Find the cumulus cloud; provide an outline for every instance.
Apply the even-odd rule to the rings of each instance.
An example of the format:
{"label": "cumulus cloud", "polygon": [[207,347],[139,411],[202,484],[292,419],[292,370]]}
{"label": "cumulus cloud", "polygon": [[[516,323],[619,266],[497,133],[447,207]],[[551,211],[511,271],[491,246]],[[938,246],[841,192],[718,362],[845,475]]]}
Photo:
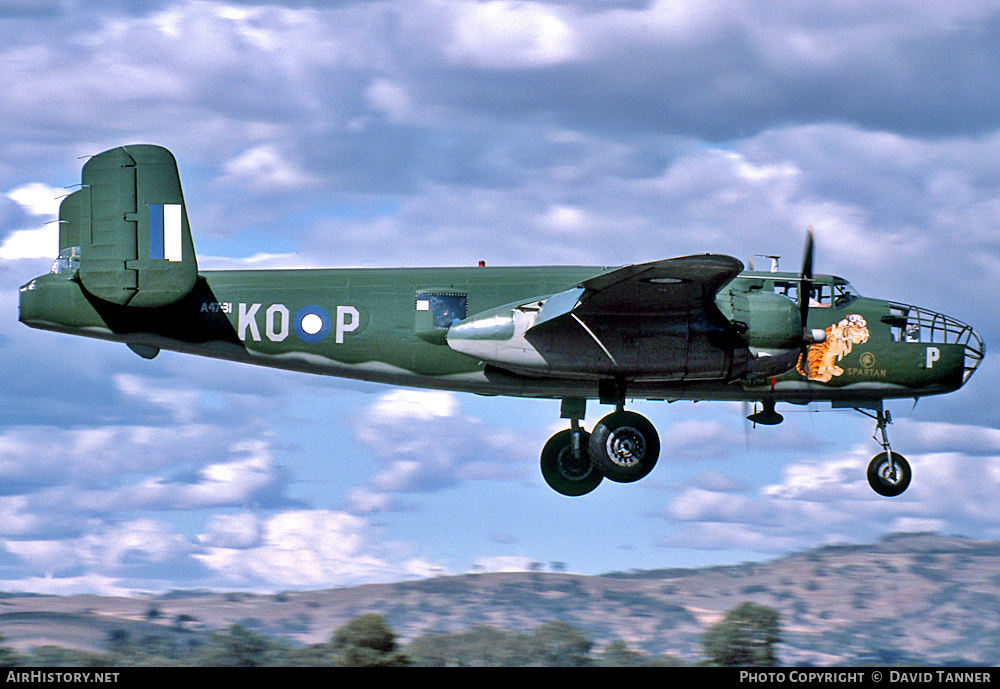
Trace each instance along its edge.
{"label": "cumulus cloud", "polygon": [[[11,218],[9,213],[2,224],[11,226],[6,228],[0,225],[0,236],[7,230],[7,235],[0,243],[0,260],[8,260],[43,258],[54,259],[58,253],[58,227],[50,222],[55,219],[58,212],[59,199],[66,193],[37,181],[11,190],[4,195],[18,206],[26,217],[22,220]],[[34,227],[17,227],[23,222],[34,223]]]}
{"label": "cumulus cloud", "polygon": [[[259,534],[255,541],[235,544],[239,547],[210,545],[194,556],[230,584],[244,585],[248,581],[293,587],[323,587],[341,584],[384,580],[390,573],[399,576],[398,568],[377,555],[366,551],[363,534],[366,524],[362,519],[348,514],[324,510],[283,512],[258,522],[256,528]],[[210,542],[219,542],[218,533],[209,536]]]}
{"label": "cumulus cloud", "polygon": [[222,182],[231,185],[246,185],[258,190],[264,191],[288,187],[297,188],[314,183],[312,178],[298,169],[294,162],[272,145],[262,144],[240,154],[223,165],[226,176]]}
{"label": "cumulus cloud", "polygon": [[[915,475],[910,487],[902,496],[891,499],[892,519],[884,519],[886,499],[871,492],[864,477],[872,448],[857,446],[835,454],[827,452],[812,458],[792,461],[783,466],[779,480],[759,487],[741,484],[705,487],[691,486],[681,491],[670,503],[664,513],[669,520],[689,523],[673,536],[663,538],[662,544],[678,547],[686,542],[708,549],[744,549],[771,554],[809,548],[810,544],[867,542],[876,537],[900,531],[934,531],[946,533],[978,533],[993,539],[1000,533],[1000,524],[993,508],[993,497],[1000,488],[1000,472],[995,471],[1000,461],[992,431],[981,429],[962,438],[962,427],[938,422],[923,424],[905,423],[907,434],[893,426],[898,438],[912,438],[918,451],[905,454]],[[919,452],[920,447],[935,443],[939,434],[951,431],[950,452]],[[992,448],[989,455],[983,455],[985,441]]]}
{"label": "cumulus cloud", "polygon": [[384,462],[383,467],[374,477],[371,488],[353,493],[353,504],[368,511],[399,505],[396,500],[380,496],[439,491],[472,480],[493,480],[516,479],[522,476],[523,449],[513,430],[489,427],[478,419],[462,414],[455,393],[397,390],[380,396],[357,420],[355,434]]}
{"label": "cumulus cloud", "polygon": [[443,48],[443,53],[453,62],[487,68],[514,68],[547,66],[571,61],[576,53],[574,31],[562,15],[568,14],[566,8],[544,3],[493,0],[485,3],[463,2],[455,3],[451,23],[451,33]]}

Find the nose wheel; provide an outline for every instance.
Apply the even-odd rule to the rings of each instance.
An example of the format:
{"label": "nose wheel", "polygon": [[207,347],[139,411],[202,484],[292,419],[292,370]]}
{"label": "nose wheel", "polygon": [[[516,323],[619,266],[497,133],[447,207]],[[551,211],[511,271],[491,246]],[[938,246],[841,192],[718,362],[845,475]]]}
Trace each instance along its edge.
{"label": "nose wheel", "polygon": [[875,456],[868,465],[867,478],[872,489],[878,494],[888,497],[895,497],[904,492],[910,483],[911,475],[909,464],[902,455],[886,451]]}

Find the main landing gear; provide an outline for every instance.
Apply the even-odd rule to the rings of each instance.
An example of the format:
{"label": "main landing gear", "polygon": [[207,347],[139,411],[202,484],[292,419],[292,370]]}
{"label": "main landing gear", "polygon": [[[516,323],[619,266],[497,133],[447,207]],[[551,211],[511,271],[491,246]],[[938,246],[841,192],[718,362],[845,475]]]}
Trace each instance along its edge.
{"label": "main landing gear", "polygon": [[596,424],[592,432],[588,433],[578,425],[585,412],[585,400],[567,399],[562,402],[562,417],[571,419],[571,428],[557,433],[546,443],[541,456],[541,468],[543,476],[550,487],[563,495],[577,496],[589,493],[605,478],[618,483],[634,482],[646,476],[656,464],[660,448],[658,435],[652,424],[640,414],[623,410],[622,404],[618,404],[616,411],[606,416]]}

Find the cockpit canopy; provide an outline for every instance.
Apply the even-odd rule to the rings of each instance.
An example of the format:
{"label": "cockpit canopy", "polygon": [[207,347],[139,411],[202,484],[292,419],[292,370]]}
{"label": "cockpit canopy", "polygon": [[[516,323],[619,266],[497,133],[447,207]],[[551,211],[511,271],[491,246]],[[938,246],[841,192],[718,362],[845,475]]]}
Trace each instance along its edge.
{"label": "cockpit canopy", "polygon": [[[809,297],[809,307],[828,308],[845,308],[862,295],[844,279],[832,276],[818,276],[813,279]],[[753,276],[749,277],[751,289],[757,288],[763,291],[772,291],[798,304],[802,280],[800,276],[789,274],[765,274],[760,276]]]}

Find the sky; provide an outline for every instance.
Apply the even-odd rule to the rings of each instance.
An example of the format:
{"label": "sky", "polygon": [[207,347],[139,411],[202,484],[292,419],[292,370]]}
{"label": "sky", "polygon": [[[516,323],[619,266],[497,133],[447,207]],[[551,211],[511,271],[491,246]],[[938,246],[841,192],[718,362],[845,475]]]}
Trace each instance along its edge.
{"label": "sky", "polygon": [[[990,354],[968,385],[951,395],[890,403],[892,448],[908,457],[915,476],[906,494],[881,499],[866,485],[865,466],[878,450],[872,420],[850,410],[782,405],[783,425],[748,429],[739,403],[630,403],[657,426],[663,448],[658,467],[641,483],[604,484],[586,497],[566,498],[548,489],[537,460],[546,438],[563,427],[558,403],[412,390],[263,369],[167,352],[147,362],[120,345],[29,329],[17,322],[17,287],[49,269],[57,248],[56,210],[89,155],[130,142],[163,144],[177,157],[201,268],[255,267],[622,264],[707,252],[739,257],[780,253],[784,269],[798,268],[807,227],[816,230],[816,271],[846,277],[860,293],[936,309],[975,326],[990,348],[999,340],[995,301],[1000,269],[1000,2],[907,0],[826,3],[676,0],[485,1],[435,0],[240,2],[145,0],[125,7],[99,0],[0,0],[0,463],[0,590],[111,594],[178,589],[281,591],[526,568],[588,573],[761,561],[828,544],[867,544],[897,532],[930,531],[982,539],[1000,539],[1000,412],[993,397],[1000,375]],[[586,428],[611,410],[590,403]]]}

